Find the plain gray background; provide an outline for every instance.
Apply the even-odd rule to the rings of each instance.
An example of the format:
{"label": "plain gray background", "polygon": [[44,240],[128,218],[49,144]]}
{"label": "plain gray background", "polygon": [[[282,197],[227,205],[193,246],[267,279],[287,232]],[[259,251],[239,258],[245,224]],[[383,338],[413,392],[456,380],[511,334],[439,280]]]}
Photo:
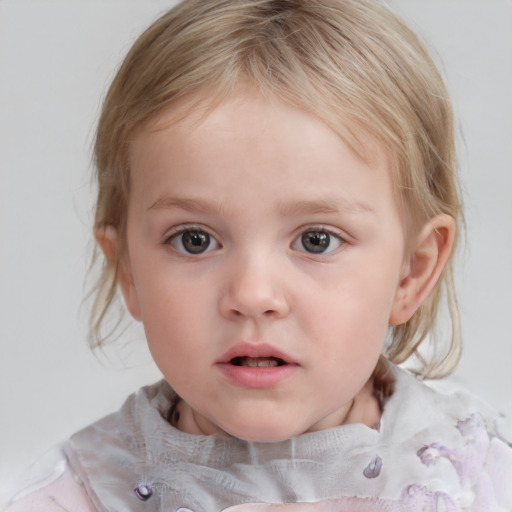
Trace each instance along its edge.
{"label": "plain gray background", "polygon": [[[126,334],[130,342],[108,348],[103,356],[95,357],[87,349],[87,308],[81,305],[88,286],[84,281],[92,249],[91,235],[93,192],[90,182],[90,148],[100,101],[117,64],[141,30],[172,3],[161,0],[0,0],[0,473],[0,491],[29,462],[74,431],[120,406],[124,398],[139,386],[160,378],[145,348],[141,329],[137,326]],[[464,135],[460,138],[461,162],[468,225],[466,250],[461,255],[457,278],[466,350],[455,378],[512,417],[512,337],[509,324],[512,311],[512,1],[508,0],[396,0],[390,2],[438,51]]]}

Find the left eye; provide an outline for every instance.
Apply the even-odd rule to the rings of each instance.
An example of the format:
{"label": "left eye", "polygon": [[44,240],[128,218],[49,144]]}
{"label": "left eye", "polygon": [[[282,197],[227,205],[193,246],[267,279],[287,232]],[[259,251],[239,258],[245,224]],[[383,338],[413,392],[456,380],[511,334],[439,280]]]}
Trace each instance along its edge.
{"label": "left eye", "polygon": [[302,250],[314,254],[323,254],[331,252],[341,246],[343,242],[341,238],[324,230],[310,230],[302,233],[298,239],[294,243],[292,248]]}
{"label": "left eye", "polygon": [[205,253],[218,248],[219,247],[219,243],[205,231],[194,229],[185,230],[174,235],[170,238],[169,242],[174,248],[180,252],[193,255]]}

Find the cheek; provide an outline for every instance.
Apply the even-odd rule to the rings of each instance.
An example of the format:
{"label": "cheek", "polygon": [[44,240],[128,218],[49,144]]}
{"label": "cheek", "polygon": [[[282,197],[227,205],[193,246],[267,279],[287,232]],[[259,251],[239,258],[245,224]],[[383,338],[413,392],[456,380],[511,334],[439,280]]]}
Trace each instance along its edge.
{"label": "cheek", "polygon": [[180,280],[179,276],[155,271],[153,266],[153,271],[140,276],[143,283],[139,288],[139,297],[141,308],[141,318],[145,331],[148,344],[155,360],[161,357],[178,356],[188,359],[193,357],[194,353],[199,349],[198,345],[205,335],[204,331],[211,322],[210,317],[215,308],[214,299],[204,291],[205,285],[200,281]]}
{"label": "cheek", "polygon": [[399,268],[389,268],[385,271],[378,265],[370,265],[360,268],[347,266],[340,275],[332,279],[332,284],[324,288],[317,296],[323,298],[319,300],[311,300],[310,308],[316,312],[312,316],[320,319],[327,329],[332,322],[339,327],[344,325],[346,329],[370,329],[374,326],[386,326],[396,292],[399,280]]}
{"label": "cheek", "polygon": [[181,290],[180,287],[174,286],[170,289],[163,286],[162,282],[157,282],[152,289],[145,289],[140,298],[141,308],[141,319],[144,326],[149,343],[166,341],[169,343],[173,343],[175,339],[183,338],[184,334],[191,330],[191,325],[194,325],[194,317],[197,317],[196,312],[198,307],[197,303],[186,289]]}
{"label": "cheek", "polygon": [[146,303],[142,318],[147,344],[153,359],[165,378],[174,386],[173,379],[188,378],[190,372],[193,368],[199,348],[195,342],[197,340],[191,334],[195,329],[196,324],[193,318],[189,315],[190,309],[186,302],[171,298],[167,295],[162,297],[162,301],[157,300],[152,303]]}
{"label": "cheek", "polygon": [[389,317],[391,310],[398,280],[398,269],[390,270],[387,275],[377,268],[365,267],[364,269],[350,268],[335,280],[337,284],[325,288],[314,296],[320,300],[311,300],[303,304],[304,310],[301,316],[303,328],[313,334],[314,342],[324,354],[331,352],[337,360],[335,364],[349,360],[356,364],[363,363],[369,359],[375,359],[381,351],[387,334]]}

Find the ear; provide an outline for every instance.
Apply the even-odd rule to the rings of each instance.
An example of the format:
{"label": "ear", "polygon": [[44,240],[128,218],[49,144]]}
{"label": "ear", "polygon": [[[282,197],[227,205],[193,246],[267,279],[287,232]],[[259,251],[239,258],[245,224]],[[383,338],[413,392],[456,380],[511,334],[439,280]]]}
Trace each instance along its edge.
{"label": "ear", "polygon": [[116,228],[110,225],[106,225],[96,229],[95,234],[95,238],[106,258],[108,265],[115,269],[117,266],[117,279],[119,284],[128,309],[134,319],[139,321],[141,320],[139,303],[129,261],[128,254],[120,254],[120,245]]}
{"label": "ear", "polygon": [[412,249],[409,259],[404,264],[404,274],[396,292],[389,320],[389,325],[399,325],[408,321],[427,298],[435,287],[448,261],[453,249],[456,227],[454,218],[447,214],[440,214],[427,222],[421,230]]}

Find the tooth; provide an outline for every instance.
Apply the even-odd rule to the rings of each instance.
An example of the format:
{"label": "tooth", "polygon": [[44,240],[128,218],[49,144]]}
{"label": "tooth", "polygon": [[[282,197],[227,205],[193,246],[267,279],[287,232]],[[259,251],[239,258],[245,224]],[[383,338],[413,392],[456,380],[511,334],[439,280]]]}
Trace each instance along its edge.
{"label": "tooth", "polygon": [[273,367],[278,366],[278,361],[273,358],[260,358],[242,357],[240,363],[241,366],[254,367]]}

